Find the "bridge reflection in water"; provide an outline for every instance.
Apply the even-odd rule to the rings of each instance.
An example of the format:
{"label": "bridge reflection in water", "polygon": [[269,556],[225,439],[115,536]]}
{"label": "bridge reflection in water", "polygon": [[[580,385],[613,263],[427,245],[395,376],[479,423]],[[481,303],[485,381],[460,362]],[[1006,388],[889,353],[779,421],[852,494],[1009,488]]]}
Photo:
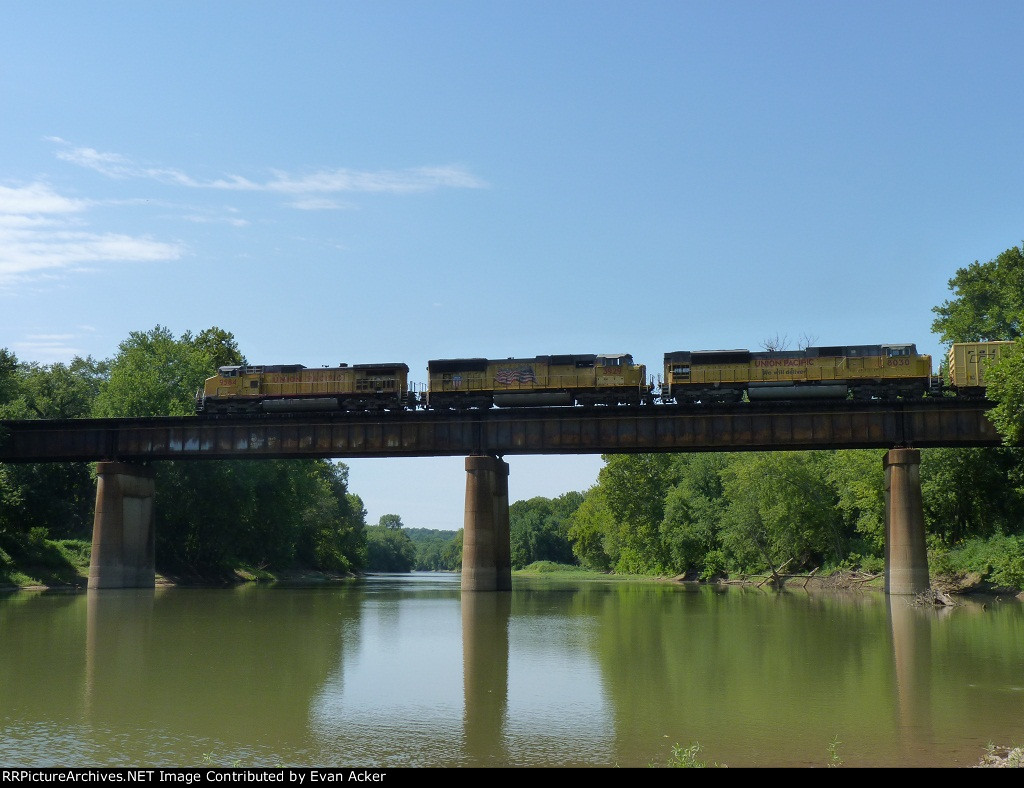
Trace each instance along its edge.
{"label": "bridge reflection in water", "polygon": [[972,765],[990,740],[1000,744],[1019,727],[1021,605],[1017,600],[937,609],[875,594],[604,581],[581,582],[517,576],[514,592],[460,594],[457,576],[418,575],[384,576],[319,588],[170,589],[15,595],[0,600],[0,727],[8,760],[24,765],[200,765],[208,752],[223,766],[238,758],[245,766],[356,764],[389,766],[630,765],[665,763],[673,743],[704,745],[703,757],[731,765],[827,765],[827,744],[837,737],[840,757],[850,766]]}

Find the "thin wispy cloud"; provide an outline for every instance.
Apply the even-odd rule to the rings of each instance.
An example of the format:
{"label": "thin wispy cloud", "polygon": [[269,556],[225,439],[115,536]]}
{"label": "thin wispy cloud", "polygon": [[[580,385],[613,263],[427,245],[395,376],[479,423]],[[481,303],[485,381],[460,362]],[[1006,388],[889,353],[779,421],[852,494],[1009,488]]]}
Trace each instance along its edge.
{"label": "thin wispy cloud", "polygon": [[250,225],[249,221],[244,219],[233,217],[218,217],[196,214],[192,214],[181,217],[186,221],[198,224],[226,224],[235,227],[245,227]]}
{"label": "thin wispy cloud", "polygon": [[64,197],[56,193],[47,185],[40,183],[34,183],[19,187],[10,187],[0,186],[0,216],[10,216],[27,217],[40,214],[66,214],[84,211],[88,206],[87,202]]}
{"label": "thin wispy cloud", "polygon": [[[190,188],[245,192],[277,193],[290,195],[352,193],[379,193],[404,194],[424,192],[445,188],[473,189],[486,188],[487,184],[461,167],[455,165],[369,171],[340,168],[326,169],[302,175],[295,175],[272,169],[267,180],[258,180],[232,173],[209,181],[195,178],[178,169],[140,164],[121,154],[102,152],[86,147],[75,147],[58,137],[50,137],[50,141],[58,145],[57,157],[64,161],[93,170],[111,178],[122,179],[146,179]],[[294,202],[293,206],[309,210],[314,203]],[[320,204],[332,208],[338,206]]]}
{"label": "thin wispy cloud", "polygon": [[346,210],[351,210],[355,207],[352,203],[340,202],[330,198],[316,197],[308,197],[294,200],[289,203],[291,207],[298,210],[314,211],[335,210],[333,211]]}
{"label": "thin wispy cloud", "polygon": [[0,286],[6,286],[62,271],[77,270],[102,263],[167,261],[179,258],[183,250],[178,245],[159,241],[149,238],[109,232],[99,233],[88,230],[81,215],[89,206],[89,202],[63,197],[46,184],[34,183],[22,186],[0,186]]}
{"label": "thin wispy cloud", "polygon": [[33,334],[25,337],[25,339],[12,345],[14,350],[17,355],[45,364],[68,361],[74,357],[82,355],[82,351],[73,343],[76,338],[74,334]]}

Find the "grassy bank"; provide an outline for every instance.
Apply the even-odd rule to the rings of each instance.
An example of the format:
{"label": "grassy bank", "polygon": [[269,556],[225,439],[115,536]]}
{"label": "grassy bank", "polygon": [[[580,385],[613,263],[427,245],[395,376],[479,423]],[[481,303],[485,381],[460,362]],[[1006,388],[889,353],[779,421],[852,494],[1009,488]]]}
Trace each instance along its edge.
{"label": "grassy bank", "polygon": [[88,578],[91,543],[83,540],[48,540],[40,533],[41,529],[34,529],[28,534],[0,541],[0,588],[66,587],[75,588],[85,588]]}
{"label": "grassy bank", "polygon": [[513,571],[513,576],[542,576],[553,579],[580,580],[592,580],[646,582],[662,582],[669,578],[655,576],[619,574],[592,570],[577,565],[561,564],[549,561],[539,561],[531,564],[522,569]]}

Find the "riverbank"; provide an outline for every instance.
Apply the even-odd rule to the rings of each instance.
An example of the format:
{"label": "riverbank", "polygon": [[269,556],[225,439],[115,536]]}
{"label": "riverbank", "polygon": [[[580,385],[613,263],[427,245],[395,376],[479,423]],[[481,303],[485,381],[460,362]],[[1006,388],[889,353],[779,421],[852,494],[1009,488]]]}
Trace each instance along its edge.
{"label": "riverbank", "polygon": [[[517,575],[534,575],[563,580],[618,580],[638,582],[682,583],[698,585],[728,585],[782,590],[884,592],[884,574],[863,572],[856,570],[840,570],[829,573],[785,574],[773,575],[769,573],[703,580],[688,575],[668,576],[624,575],[588,570],[581,567],[545,562],[538,562],[512,574]],[[932,576],[930,594],[937,596],[949,596],[1016,597],[1024,600],[1024,590],[1018,588],[999,586],[984,580],[979,573],[939,573]]]}
{"label": "riverbank", "polygon": [[[155,578],[155,587],[227,587],[252,583],[261,583],[285,586],[305,586],[322,585],[351,580],[359,576],[352,573],[334,573],[308,569],[295,569],[272,571],[266,569],[244,566],[218,573],[201,574],[157,572]],[[89,565],[85,564],[66,567],[57,575],[37,567],[25,567],[10,571],[0,581],[0,593],[23,591],[84,591],[88,588]]]}
{"label": "riverbank", "polygon": [[1024,747],[999,747],[990,745],[978,765],[979,768],[1024,768]]}
{"label": "riverbank", "polygon": [[[829,573],[743,575],[738,577],[701,580],[688,575],[679,575],[674,577],[624,574],[591,570],[578,566],[542,561],[513,572],[513,576],[541,576],[555,580],[599,580],[607,582],[678,583],[701,585],[734,585],[772,590],[836,591],[849,592],[884,592],[884,575],[853,570],[842,570]],[[315,586],[350,581],[361,576],[357,573],[335,573],[309,569],[270,570],[264,567],[241,566],[218,573],[202,574],[157,572],[156,587],[223,587],[253,583],[284,586]],[[70,591],[86,590],[88,583],[88,550],[65,548],[62,555],[65,559],[57,572],[52,565],[32,566],[17,569],[0,578],[0,592],[65,590]],[[976,572],[940,573],[932,576],[930,593],[938,599],[971,595],[1005,598],[1015,597],[1024,600],[1024,589],[993,585]]]}

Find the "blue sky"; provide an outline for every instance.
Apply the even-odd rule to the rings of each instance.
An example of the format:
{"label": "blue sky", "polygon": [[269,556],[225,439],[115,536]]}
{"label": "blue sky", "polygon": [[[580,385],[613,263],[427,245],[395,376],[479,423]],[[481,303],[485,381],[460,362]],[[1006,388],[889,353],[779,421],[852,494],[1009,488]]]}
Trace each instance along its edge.
{"label": "blue sky", "polygon": [[[0,2],[0,343],[26,361],[65,362],[75,355],[112,356],[130,331],[165,325],[177,335],[215,325],[233,332],[251,363],[329,364],[404,360],[422,382],[428,358],[629,352],[656,373],[666,350],[759,347],[775,336],[831,344],[911,341],[938,357],[930,309],[948,296],[947,281],[959,267],[992,257],[1024,240],[1024,62],[1019,55],[1024,6],[1019,2],[416,2],[190,2]],[[346,461],[372,520],[394,511],[410,526],[460,528],[464,479],[462,458]],[[602,465],[598,457],[511,458],[512,499],[588,488]]]}

